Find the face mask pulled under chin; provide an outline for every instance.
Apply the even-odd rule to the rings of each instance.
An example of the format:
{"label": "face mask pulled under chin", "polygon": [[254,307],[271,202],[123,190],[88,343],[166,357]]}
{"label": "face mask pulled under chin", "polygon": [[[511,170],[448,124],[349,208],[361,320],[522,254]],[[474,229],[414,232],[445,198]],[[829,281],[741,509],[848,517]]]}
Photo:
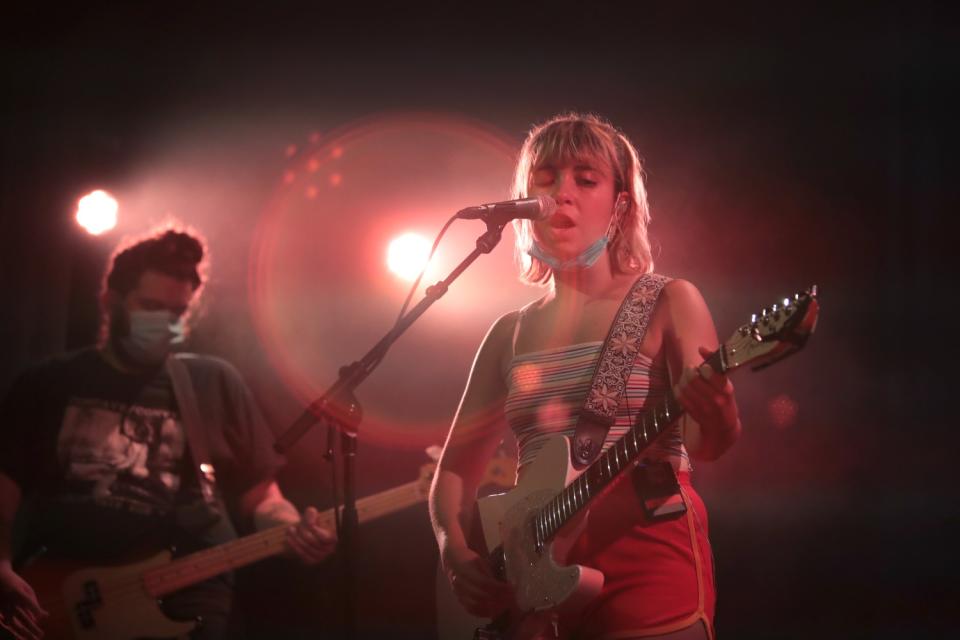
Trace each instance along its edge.
{"label": "face mask pulled under chin", "polygon": [[561,260],[551,255],[534,239],[530,248],[527,252],[530,256],[542,261],[555,272],[566,271],[577,271],[590,268],[598,261],[611,241],[615,227],[619,222],[618,215],[613,215],[610,220],[606,232],[578,255],[566,260]]}
{"label": "face mask pulled under chin", "polygon": [[592,267],[599,259],[608,244],[608,239],[606,235],[598,239],[577,256],[564,261],[550,255],[534,240],[528,254],[542,261],[554,271],[576,271]]}
{"label": "face mask pulled under chin", "polygon": [[118,338],[119,347],[128,358],[137,363],[145,365],[157,365],[162,363],[170,352],[172,345],[183,342],[184,336],[183,320],[176,317],[172,312],[164,310],[156,311],[146,311],[138,310],[128,312],[129,324],[129,334]]}

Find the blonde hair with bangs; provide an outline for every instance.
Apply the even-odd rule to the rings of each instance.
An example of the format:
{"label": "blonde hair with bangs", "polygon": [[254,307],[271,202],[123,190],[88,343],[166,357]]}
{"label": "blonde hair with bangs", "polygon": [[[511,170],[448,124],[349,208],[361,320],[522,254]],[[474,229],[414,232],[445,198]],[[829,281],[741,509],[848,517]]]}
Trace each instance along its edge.
{"label": "blonde hair with bangs", "polygon": [[[611,267],[614,273],[650,273],[654,268],[647,230],[650,220],[650,215],[641,162],[634,146],[626,136],[607,121],[593,114],[567,113],[556,116],[531,129],[521,149],[514,174],[512,198],[527,198],[533,169],[546,164],[564,164],[586,159],[600,159],[611,168],[616,193],[629,193],[628,206],[619,216],[608,250]],[[520,280],[526,283],[544,286],[552,282],[553,270],[542,261],[529,255],[533,242],[533,225],[531,220],[513,220],[516,239],[515,250],[520,269]]]}

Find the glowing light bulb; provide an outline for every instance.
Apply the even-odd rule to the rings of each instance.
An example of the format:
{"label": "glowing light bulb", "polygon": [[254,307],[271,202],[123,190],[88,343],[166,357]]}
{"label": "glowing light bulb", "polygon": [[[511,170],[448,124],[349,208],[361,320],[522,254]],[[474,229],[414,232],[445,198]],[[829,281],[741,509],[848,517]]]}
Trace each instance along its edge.
{"label": "glowing light bulb", "polygon": [[102,190],[96,190],[79,199],[75,217],[78,223],[89,233],[93,235],[99,235],[114,228],[117,223],[118,203],[110,194]]}
{"label": "glowing light bulb", "polygon": [[426,264],[430,251],[431,245],[427,239],[417,233],[406,233],[396,238],[389,243],[387,254],[387,265],[392,272],[401,278],[412,281],[417,277]]}

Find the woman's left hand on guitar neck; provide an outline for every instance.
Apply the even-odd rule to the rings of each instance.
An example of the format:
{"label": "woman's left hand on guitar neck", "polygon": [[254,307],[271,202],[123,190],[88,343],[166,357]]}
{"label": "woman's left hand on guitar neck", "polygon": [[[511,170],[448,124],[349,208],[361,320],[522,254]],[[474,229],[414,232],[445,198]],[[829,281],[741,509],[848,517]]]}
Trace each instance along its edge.
{"label": "woman's left hand on guitar neck", "polygon": [[[738,408],[735,400],[733,384],[728,376],[715,372],[707,363],[696,367],[685,367],[674,389],[674,396],[684,408],[688,417],[697,423],[699,433],[696,449],[698,458],[710,460],[717,458],[737,440],[741,431],[741,424],[738,415]],[[701,356],[706,359],[712,354],[711,350],[701,346],[699,350]]]}

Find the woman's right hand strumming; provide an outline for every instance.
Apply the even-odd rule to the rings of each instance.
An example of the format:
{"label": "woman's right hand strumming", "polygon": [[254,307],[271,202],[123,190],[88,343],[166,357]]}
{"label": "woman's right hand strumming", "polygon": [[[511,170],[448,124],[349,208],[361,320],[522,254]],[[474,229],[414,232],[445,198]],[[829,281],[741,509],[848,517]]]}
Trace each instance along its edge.
{"label": "woman's right hand strumming", "polygon": [[486,466],[503,437],[505,424],[502,412],[507,391],[501,375],[504,350],[509,347],[516,312],[501,317],[491,328],[478,351],[463,398],[459,407],[439,461],[429,499],[431,517],[439,547],[441,565],[456,597],[466,611],[475,616],[492,618],[513,605],[513,591],[508,584],[496,578],[487,560],[468,547],[464,527],[475,503],[478,486],[484,476]]}
{"label": "woman's right hand strumming", "polygon": [[441,552],[442,567],[456,597],[467,611],[475,616],[493,618],[513,604],[513,592],[508,584],[496,578],[488,563],[478,554],[466,546],[458,545],[446,545]]}

